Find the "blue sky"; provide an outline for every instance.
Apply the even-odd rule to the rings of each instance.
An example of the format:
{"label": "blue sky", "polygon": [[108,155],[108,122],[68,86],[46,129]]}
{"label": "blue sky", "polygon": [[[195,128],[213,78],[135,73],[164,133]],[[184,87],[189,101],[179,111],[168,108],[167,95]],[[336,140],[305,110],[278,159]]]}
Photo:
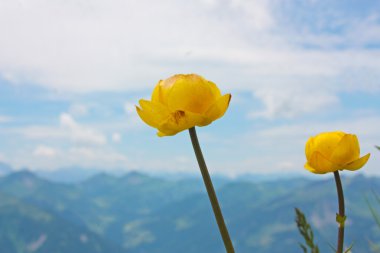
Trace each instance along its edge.
{"label": "blue sky", "polygon": [[232,93],[231,106],[224,117],[209,126],[197,129],[211,172],[232,175],[247,173],[304,173],[304,146],[308,137],[323,131],[341,130],[357,134],[361,143],[362,155],[371,151],[372,157],[362,172],[379,175],[380,153],[373,147],[380,144],[380,2],[376,0],[357,1],[287,0],[252,0],[138,1],[126,0],[94,1],[0,0],[0,160],[17,168],[28,167],[34,170],[53,170],[58,168],[75,166],[108,170],[120,169],[153,172],[198,172],[187,131],[173,137],[157,138],[155,130],[143,124],[135,113],[134,106],[140,98],[148,98],[157,81],[178,73],[198,73],[218,84],[223,93]]}

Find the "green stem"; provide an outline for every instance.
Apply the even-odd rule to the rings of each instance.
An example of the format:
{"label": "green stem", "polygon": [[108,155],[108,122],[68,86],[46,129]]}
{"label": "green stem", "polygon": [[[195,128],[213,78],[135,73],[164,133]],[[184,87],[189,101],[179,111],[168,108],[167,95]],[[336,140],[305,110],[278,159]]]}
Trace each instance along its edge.
{"label": "green stem", "polygon": [[344,237],[344,226],[345,212],[345,208],[343,190],[339,174],[339,172],[335,170],[334,175],[336,185],[338,197],[339,208],[339,212],[338,214],[340,219],[343,219],[343,221],[338,222],[339,224],[338,236],[337,245],[337,253],[343,253]]}
{"label": "green stem", "polygon": [[224,243],[225,248],[227,253],[233,253],[235,252],[222,214],[217,198],[210,176],[200,147],[196,133],[195,126],[189,129],[190,136],[195,154],[200,168],[204,183],[206,187],[207,191],[212,207],[219,229],[221,235]]}

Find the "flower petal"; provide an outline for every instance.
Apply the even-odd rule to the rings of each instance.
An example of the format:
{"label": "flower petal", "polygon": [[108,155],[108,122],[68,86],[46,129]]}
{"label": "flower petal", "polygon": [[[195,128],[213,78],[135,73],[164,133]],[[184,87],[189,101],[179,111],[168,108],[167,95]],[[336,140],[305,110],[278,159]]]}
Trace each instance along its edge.
{"label": "flower petal", "polygon": [[221,96],[221,92],[220,91],[216,84],[210,81],[206,80],[204,81],[208,81],[207,82],[212,92],[214,97],[217,98]]}
{"label": "flower petal", "polygon": [[305,151],[306,159],[309,160],[311,159],[311,156],[314,151],[313,149],[314,145],[314,138],[316,137],[310,137],[307,142],[305,147]]}
{"label": "flower petal", "polygon": [[136,108],[137,112],[141,119],[147,124],[155,128],[156,128],[169,117],[170,113],[168,109],[164,106],[162,104],[149,101],[140,99],[139,103],[141,107],[140,109],[137,105]]}
{"label": "flower petal", "polygon": [[157,136],[162,137],[167,136],[171,136],[160,131],[158,131],[157,134]]}
{"label": "flower petal", "polygon": [[207,118],[208,118],[213,121],[223,116],[225,113],[229,105],[231,99],[231,95],[230,94],[226,94],[218,99],[207,111],[205,114]]}
{"label": "flower petal", "polygon": [[310,159],[307,164],[309,164],[307,165],[315,171],[312,171],[309,168],[309,170],[314,173],[319,174],[323,174],[328,172],[332,172],[336,170],[336,169],[333,163],[332,163],[319,152],[317,151],[311,155]]}
{"label": "flower petal", "polygon": [[332,154],[330,160],[331,161],[336,164],[342,165],[347,164],[359,158],[360,156],[360,152],[359,143],[356,135],[350,134],[345,134],[339,142]]}
{"label": "flower petal", "polygon": [[351,170],[352,171],[357,170],[364,166],[367,162],[370,157],[370,153],[368,153],[368,154],[348,164],[343,167],[343,169]]}
{"label": "flower petal", "polygon": [[313,173],[318,174],[323,174],[325,173],[320,173],[310,166],[311,165],[307,162],[306,164],[305,162],[304,168]]}
{"label": "flower petal", "polygon": [[177,111],[173,113],[172,112],[170,116],[166,121],[159,125],[157,129],[159,130],[157,134],[159,136],[169,136],[177,134],[177,133],[195,126],[204,126],[210,124],[212,121],[208,119],[208,118],[202,115],[190,112],[184,111]]}
{"label": "flower petal", "polygon": [[322,133],[314,137],[313,145],[312,149],[312,153],[316,151],[320,152],[325,158],[330,159],[331,156],[334,151],[338,145],[338,144],[345,134],[345,133],[338,131],[334,132],[330,132]]}
{"label": "flower petal", "polygon": [[173,111],[179,110],[191,112],[201,114],[205,113],[217,99],[215,92],[215,89],[219,89],[215,85],[211,85],[207,80],[197,75],[179,75],[167,95],[167,100],[169,108]]}
{"label": "flower petal", "polygon": [[152,94],[151,98],[152,102],[155,102],[160,103],[164,105],[167,105],[167,96],[170,90],[171,86],[170,84],[174,83],[175,79],[172,79],[175,77],[172,77],[168,79],[163,81],[164,80],[160,80],[155,87]]}

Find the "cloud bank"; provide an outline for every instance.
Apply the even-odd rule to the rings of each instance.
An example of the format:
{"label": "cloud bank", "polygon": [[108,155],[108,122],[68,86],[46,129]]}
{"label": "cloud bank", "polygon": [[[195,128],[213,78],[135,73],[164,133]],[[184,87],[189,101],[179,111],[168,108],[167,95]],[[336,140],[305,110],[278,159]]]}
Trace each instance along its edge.
{"label": "cloud bank", "polygon": [[[323,1],[307,1],[302,5],[296,1],[276,0],[230,0],[222,1],[212,0],[178,1],[166,0],[153,2],[146,0],[75,1],[39,0],[24,1],[2,0],[0,11],[0,31],[2,35],[0,42],[0,72],[3,77],[14,82],[38,84],[53,89],[74,92],[89,92],[99,90],[139,89],[153,86],[158,78],[164,78],[176,72],[199,72],[211,77],[231,89],[237,88],[257,90],[266,87],[290,86],[299,89],[306,86],[310,90],[318,83],[320,87],[340,90],[353,89],[379,89],[379,75],[377,70],[380,65],[380,42],[379,15],[375,8],[360,16],[347,17],[349,8],[333,9],[335,2],[331,3],[332,8],[327,10]],[[312,8],[316,11],[311,17],[307,11]]]}

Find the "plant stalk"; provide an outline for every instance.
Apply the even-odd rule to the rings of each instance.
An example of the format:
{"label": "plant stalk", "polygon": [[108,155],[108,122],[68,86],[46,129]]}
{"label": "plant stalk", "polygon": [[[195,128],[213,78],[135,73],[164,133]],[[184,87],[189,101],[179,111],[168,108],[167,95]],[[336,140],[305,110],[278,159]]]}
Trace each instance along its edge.
{"label": "plant stalk", "polygon": [[343,221],[339,222],[338,238],[337,243],[337,253],[343,253],[344,239],[344,228],[345,210],[344,197],[343,190],[340,177],[338,171],[335,171],[334,174],[336,185],[338,197],[339,208],[339,212],[338,214]]}
{"label": "plant stalk", "polygon": [[227,229],[218,201],[211,179],[200,147],[197,136],[196,132],[195,127],[189,128],[189,132],[193,147],[200,169],[203,179],[209,198],[218,226],[221,235],[224,243],[225,248],[227,253],[235,253],[234,248]]}

